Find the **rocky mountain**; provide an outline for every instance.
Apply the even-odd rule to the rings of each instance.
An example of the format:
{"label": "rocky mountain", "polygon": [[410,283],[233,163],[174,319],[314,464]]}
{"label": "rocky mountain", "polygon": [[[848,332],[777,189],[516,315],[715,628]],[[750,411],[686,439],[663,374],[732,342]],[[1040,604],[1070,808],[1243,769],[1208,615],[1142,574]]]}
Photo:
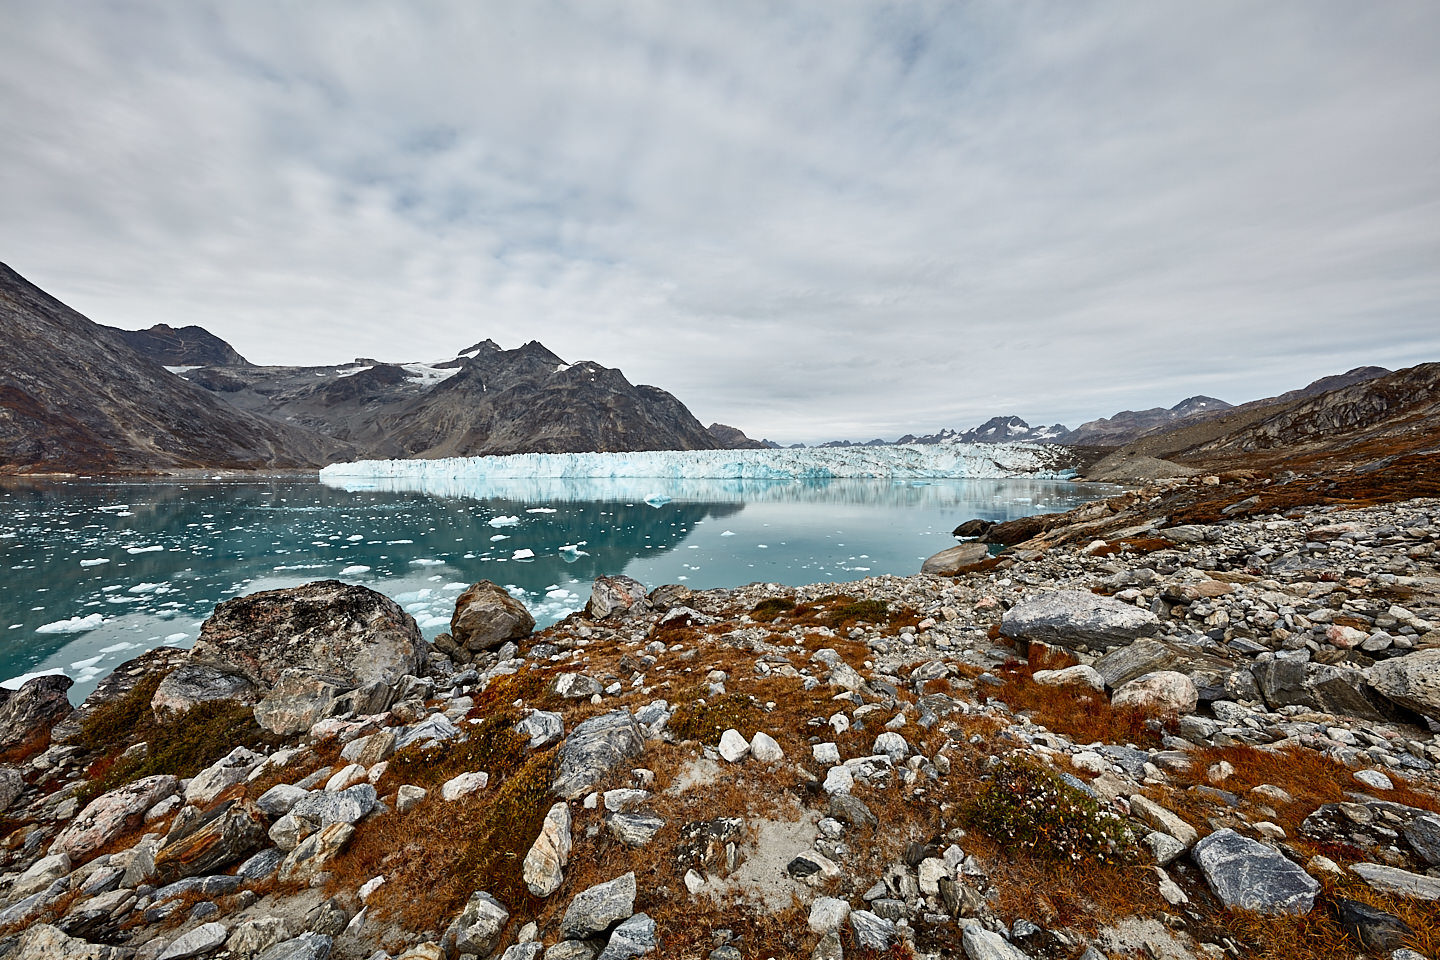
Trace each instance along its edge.
{"label": "rocky mountain", "polygon": [[1070,431],[1062,424],[1032,427],[1024,420],[1016,416],[997,416],[976,427],[963,431],[945,428],[934,434],[920,436],[908,434],[898,439],[896,444],[1001,443],[1023,442],[1036,443],[1053,443]]}
{"label": "rocky mountain", "polygon": [[192,467],[267,468],[315,466],[347,456],[346,445],[299,428],[242,412],[166,370],[162,365],[136,351],[118,333],[93,322],[31,284],[6,265],[0,263],[0,469],[8,472],[139,471]]}
{"label": "rocky mountain", "polygon": [[165,366],[206,366],[220,364],[248,364],[247,360],[225,341],[201,327],[194,325],[177,328],[161,323],[144,330],[128,330],[112,327],[106,328],[137,352]]}
{"label": "rocky mountain", "polygon": [[706,430],[717,442],[722,449],[769,449],[779,446],[764,440],[752,440],[740,429],[716,422],[709,425]]}
{"label": "rocky mountain", "polygon": [[1123,411],[1111,417],[1090,421],[1056,438],[1055,443],[1078,446],[1119,446],[1147,435],[1172,428],[1177,423],[1211,415],[1231,408],[1232,404],[1207,396],[1193,396],[1168,409],[1159,407],[1138,411]]}

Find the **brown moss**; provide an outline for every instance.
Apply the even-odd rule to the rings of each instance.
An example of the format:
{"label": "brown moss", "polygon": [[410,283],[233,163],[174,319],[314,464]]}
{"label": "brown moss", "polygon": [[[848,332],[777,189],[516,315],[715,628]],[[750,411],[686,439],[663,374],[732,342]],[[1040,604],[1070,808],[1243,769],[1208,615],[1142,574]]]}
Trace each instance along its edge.
{"label": "brown moss", "polygon": [[1111,743],[1131,743],[1142,748],[1160,746],[1161,732],[1152,728],[1152,716],[1139,708],[1113,707],[1103,694],[1086,688],[1037,685],[1033,679],[1034,668],[1028,663],[1012,661],[996,672],[1006,683],[981,694],[982,698],[1006,703],[1013,711],[1028,713],[1035,722],[1080,743],[1100,741]]}
{"label": "brown moss", "polygon": [[381,790],[392,789],[402,784],[411,784],[428,788],[437,786],[462,773],[484,771],[494,780],[514,774],[525,761],[528,739],[513,729],[522,717],[517,710],[507,709],[490,715],[471,727],[465,740],[460,742],[432,742],[412,744],[392,756],[380,784]]}
{"label": "brown moss", "polygon": [[750,696],[734,693],[708,698],[702,698],[697,690],[677,699],[677,705],[666,728],[679,740],[696,740],[709,745],[717,745],[724,730],[732,728],[743,732],[754,727],[760,708]]}

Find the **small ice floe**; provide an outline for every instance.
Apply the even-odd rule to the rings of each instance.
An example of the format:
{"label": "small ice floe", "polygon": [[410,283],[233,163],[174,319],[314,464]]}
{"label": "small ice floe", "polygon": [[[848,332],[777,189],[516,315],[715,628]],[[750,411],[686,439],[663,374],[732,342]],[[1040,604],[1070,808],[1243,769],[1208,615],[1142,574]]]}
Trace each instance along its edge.
{"label": "small ice floe", "polygon": [[525,512],[528,514],[553,514],[557,512],[557,508],[540,507],[535,508],[528,508]]}
{"label": "small ice floe", "polygon": [[423,566],[430,566],[443,565],[446,561],[441,559],[423,558],[410,560],[410,565]]}
{"label": "small ice floe", "polygon": [[110,563],[111,562],[110,558],[93,558],[89,559],[83,559],[78,563],[82,567],[92,567]]}
{"label": "small ice floe", "polygon": [[491,542],[497,542],[509,539],[511,538],[507,535],[501,534],[496,534],[489,538]]}
{"label": "small ice floe", "polygon": [[42,625],[36,628],[36,633],[55,634],[80,633],[95,629],[104,624],[105,620],[102,614],[94,613],[84,617],[76,616]]}
{"label": "small ice floe", "polygon": [[358,542],[363,540],[364,536],[360,534],[353,534],[355,535],[350,535],[345,539],[349,542]]}
{"label": "small ice floe", "polygon": [[372,569],[370,566],[357,564],[345,567],[341,572],[341,576],[352,575],[356,575],[370,572]]}
{"label": "small ice floe", "polygon": [[493,527],[500,527],[517,525],[520,521],[519,516],[502,516],[493,517],[487,522]]}
{"label": "small ice floe", "polygon": [[0,688],[11,690],[17,690],[30,680],[38,677],[56,675],[62,675],[66,672],[59,667],[25,674],[0,682]]}
{"label": "small ice floe", "polygon": [[[100,649],[98,653],[105,654],[111,654],[123,652],[127,650],[137,648],[138,644],[126,642],[120,642]],[[180,634],[181,638],[186,635]]]}
{"label": "small ice floe", "polygon": [[134,594],[146,594],[158,592],[169,592],[161,590],[165,585],[160,583],[156,583],[142,582],[142,583],[129,587],[127,592]]}
{"label": "small ice floe", "polygon": [[93,667],[104,659],[104,655],[98,655],[93,657],[84,659],[70,663],[71,669],[82,671],[88,670],[89,668]]}
{"label": "small ice floe", "polygon": [[395,539],[386,541],[386,545],[409,545],[414,543],[413,539]]}
{"label": "small ice floe", "polygon": [[671,501],[672,498],[666,495],[657,493],[645,498],[644,502],[651,507],[657,508]]}
{"label": "small ice floe", "polygon": [[574,562],[583,556],[587,556],[588,553],[580,549],[587,541],[582,541],[578,544],[569,544],[561,546],[558,551],[561,557],[565,562],[570,563]]}
{"label": "small ice floe", "polygon": [[719,535],[724,537],[735,536],[734,531],[726,530]]}
{"label": "small ice floe", "polygon": [[528,548],[522,548],[514,551],[511,559],[517,560],[532,559],[535,555],[534,551]]}
{"label": "small ice floe", "polygon": [[127,548],[127,553],[133,555],[155,552],[162,552],[165,548],[161,545],[147,545],[139,547],[131,547]]}

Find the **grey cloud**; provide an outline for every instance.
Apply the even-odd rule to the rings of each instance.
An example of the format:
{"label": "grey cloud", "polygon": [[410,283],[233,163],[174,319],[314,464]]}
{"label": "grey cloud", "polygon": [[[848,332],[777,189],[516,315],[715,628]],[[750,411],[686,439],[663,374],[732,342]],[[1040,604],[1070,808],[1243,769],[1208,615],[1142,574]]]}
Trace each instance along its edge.
{"label": "grey cloud", "polygon": [[698,414],[783,440],[885,436],[1017,413],[1035,422],[1071,422],[1205,392],[1238,402],[1363,363],[1403,366],[1440,353],[1440,126],[1440,8],[1424,3],[878,4],[425,3],[49,4],[11,0],[1,41],[0,257],[102,323],[202,323],[260,362],[337,362],[355,356],[439,358],[489,335],[507,346],[538,338],[568,359],[592,358],[675,392]]}

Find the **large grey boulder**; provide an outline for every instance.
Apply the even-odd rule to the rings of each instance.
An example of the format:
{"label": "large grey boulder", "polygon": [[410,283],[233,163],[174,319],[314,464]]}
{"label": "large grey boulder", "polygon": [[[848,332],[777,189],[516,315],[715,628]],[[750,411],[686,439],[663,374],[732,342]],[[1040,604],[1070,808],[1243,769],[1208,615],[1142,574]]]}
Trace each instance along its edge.
{"label": "large grey boulder", "polygon": [[211,922],[202,925],[182,935],[170,943],[159,955],[157,960],[186,960],[211,953],[225,944],[228,937],[228,931],[223,923]]}
{"label": "large grey boulder", "polygon": [[486,891],[476,891],[453,924],[455,948],[458,953],[489,956],[498,945],[509,918],[508,910]]}
{"label": "large grey boulder", "polygon": [[503,588],[488,580],[481,580],[468,588],[458,597],[451,621],[450,634],[461,655],[455,658],[463,662],[471,662],[476,654],[496,649],[508,641],[523,638],[531,633],[535,625],[535,620],[526,607]]}
{"label": "large grey boulder", "polygon": [[1145,674],[1162,671],[1175,671],[1189,676],[1196,685],[1201,701],[1224,698],[1224,681],[1238,668],[1238,664],[1223,657],[1207,653],[1190,645],[1169,640],[1141,638],[1128,645],[1111,649],[1092,664],[1112,690]]}
{"label": "large grey boulder", "polygon": [[187,663],[166,675],[157,688],[151,702],[151,707],[157,719],[164,720],[177,714],[183,714],[205,702],[230,701],[253,706],[259,696],[256,686],[243,676],[205,664]]}
{"label": "large grey boulder", "polygon": [[1265,914],[1307,914],[1312,908],[1320,886],[1305,870],[1276,850],[1226,828],[1215,832],[1196,843],[1191,855],[1213,892],[1227,908],[1247,910]]}
{"label": "large grey boulder", "polygon": [[77,864],[83,863],[98,850],[113,839],[140,826],[145,812],[156,803],[178,793],[178,779],[169,775],[156,775],[133,782],[94,799],[60,833],[50,848],[51,853],[64,853]]}
{"label": "large grey boulder", "polygon": [[1004,615],[1000,627],[1002,635],[1014,639],[1035,640],[1069,647],[1106,648],[1127,645],[1142,637],[1153,635],[1159,630],[1160,623],[1157,616],[1149,611],[1118,600],[1081,591],[1056,591],[1022,601]]}
{"label": "large grey boulder", "polygon": [[644,747],[644,738],[632,715],[626,710],[618,710],[596,716],[578,725],[561,746],[558,767],[552,786],[553,793],[564,799],[572,799],[589,790],[616,765],[641,753]]}
{"label": "large grey boulder", "polygon": [[1132,707],[1149,713],[1175,716],[1193,713],[1198,705],[1199,697],[1195,684],[1185,674],[1173,671],[1159,671],[1145,674],[1122,685],[1112,696],[1112,706],[1119,708]]}
{"label": "large grey boulder", "polygon": [[377,803],[377,792],[375,787],[368,783],[360,783],[340,791],[313,791],[296,801],[288,811],[291,816],[309,821],[320,827],[328,826],[333,823],[357,823],[373,811]]}
{"label": "large grey boulder", "polygon": [[1368,669],[1369,681],[1373,689],[1389,700],[1405,708],[1435,720],[1440,720],[1440,649],[1428,649],[1383,661]]}
{"label": "large grey boulder", "polygon": [[988,548],[984,544],[972,542],[958,545],[939,552],[926,559],[922,564],[921,573],[944,576],[951,576],[985,561],[989,556]]}
{"label": "large grey boulder", "polygon": [[634,872],[629,872],[611,881],[595,885],[583,891],[574,898],[564,914],[561,924],[561,939],[582,940],[605,933],[633,914],[637,889]]}
{"label": "large grey boulder", "polygon": [[190,877],[219,873],[224,868],[237,863],[267,844],[267,821],[263,812],[252,801],[239,800],[222,804],[204,818],[194,830],[169,840],[154,857],[154,881],[163,884]]}
{"label": "large grey boulder", "polygon": [[129,956],[129,951],[124,952],[114,947],[86,942],[69,936],[55,926],[36,922],[25,929],[7,960],[118,960],[119,956]]}
{"label": "large grey boulder", "polygon": [[331,683],[342,692],[378,681],[392,687],[406,674],[420,674],[427,664],[428,648],[413,618],[388,597],[362,586],[327,579],[296,587],[262,592],[222,602],[205,622],[190,655],[191,662],[241,676],[264,691],[273,687],[287,670],[298,669]]}
{"label": "large grey boulder", "polygon": [[649,606],[644,585],[630,577],[622,576],[601,576],[594,581],[591,597],[585,609],[587,616],[597,620],[615,616],[648,612]]}
{"label": "large grey boulder", "polygon": [[964,924],[962,936],[962,945],[968,960],[1030,960],[1028,954],[1016,947],[999,934],[988,930],[975,921],[969,921]]}
{"label": "large grey boulder", "polygon": [[1371,720],[1386,720],[1386,704],[1368,690],[1366,673],[1356,668],[1311,662],[1309,650],[1262,653],[1250,669],[1265,701],[1272,710],[1291,705],[1307,706],[1326,713]]}
{"label": "large grey boulder", "polygon": [[0,753],[11,753],[11,759],[18,762],[43,749],[47,743],[47,735],[52,727],[72,714],[73,710],[66,694],[74,680],[61,674],[50,674],[31,678],[17,690],[0,688]]}
{"label": "large grey boulder", "polygon": [[331,714],[339,689],[335,684],[300,667],[292,667],[282,671],[276,683],[256,705],[254,712],[257,724],[268,731],[283,736],[305,733],[314,725]]}
{"label": "large grey boulder", "polygon": [[333,942],[330,936],[312,932],[307,932],[295,938],[278,943],[264,950],[253,960],[327,960],[331,953]]}

